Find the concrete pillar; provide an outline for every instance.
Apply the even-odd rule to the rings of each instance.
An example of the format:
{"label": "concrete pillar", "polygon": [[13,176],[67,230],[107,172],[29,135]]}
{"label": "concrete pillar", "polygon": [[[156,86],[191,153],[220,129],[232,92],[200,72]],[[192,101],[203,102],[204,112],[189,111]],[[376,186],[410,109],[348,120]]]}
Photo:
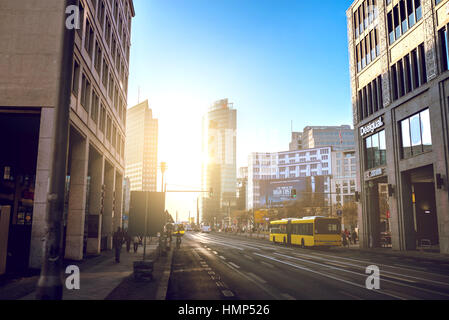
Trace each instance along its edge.
{"label": "concrete pillar", "polygon": [[379,223],[380,225],[379,206],[378,184],[372,181],[369,181],[367,189],[367,205],[368,227],[368,235],[369,247],[376,248],[374,247],[379,247],[380,243],[380,236]]}
{"label": "concrete pillar", "polygon": [[405,172],[401,174],[401,189],[402,215],[402,223],[401,244],[401,250],[416,250],[416,237],[415,220],[413,204],[412,193],[412,185],[410,175],[410,173]]}
{"label": "concrete pillar", "polygon": [[114,213],[114,222],[113,231],[117,230],[118,227],[122,227],[122,220],[123,198],[123,177],[121,173],[117,171],[116,172],[115,186],[115,190]]}
{"label": "concrete pillar", "polygon": [[89,143],[87,138],[80,137],[72,127],[70,138],[71,159],[70,160],[70,183],[68,207],[65,253],[65,258],[79,261],[83,259],[84,237],[86,210],[87,184],[88,161],[89,155]]}
{"label": "concrete pillar", "polygon": [[112,240],[113,232],[115,232],[113,222],[114,216],[113,203],[115,183],[115,168],[110,164],[106,161],[105,163],[104,182],[105,187],[104,208],[102,223],[102,237],[107,237],[107,249],[110,250],[112,249]]}
{"label": "concrete pillar", "polygon": [[104,162],[105,164],[104,156],[99,154],[91,147],[89,155],[89,172],[90,180],[89,199],[88,216],[89,222],[88,227],[87,254],[99,255],[101,251],[101,245],[102,209],[102,189],[104,182]]}
{"label": "concrete pillar", "polygon": [[54,112],[54,108],[41,108],[41,116],[39,136],[38,155],[36,173],[35,193],[34,197],[33,214],[32,231],[30,247],[30,257],[29,264],[30,268],[39,269],[41,268],[43,252],[43,243],[46,232],[46,224],[45,220],[47,209],[47,192],[49,185],[50,172],[52,164],[52,154],[53,134]]}

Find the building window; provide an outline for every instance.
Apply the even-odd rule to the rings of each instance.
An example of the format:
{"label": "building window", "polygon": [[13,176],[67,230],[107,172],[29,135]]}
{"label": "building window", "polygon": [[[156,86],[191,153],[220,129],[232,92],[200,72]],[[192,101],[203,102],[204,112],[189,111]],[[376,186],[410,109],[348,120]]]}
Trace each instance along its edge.
{"label": "building window", "polygon": [[385,131],[383,130],[371,136],[366,138],[364,142],[365,149],[366,167],[367,170],[381,166],[386,165],[386,148]]}
{"label": "building window", "polygon": [[79,87],[80,71],[80,66],[77,60],[75,58],[74,62],[73,73],[72,86],[72,90],[73,94],[77,96],[79,91]]}
{"label": "building window", "polygon": [[100,119],[99,128],[102,133],[104,133],[105,128],[106,116],[106,111],[102,103],[101,106]]}
{"label": "building window", "polygon": [[401,150],[402,158],[406,159],[432,150],[432,143],[430,123],[430,117],[429,108],[408,118],[401,121],[400,123],[401,137]]}
{"label": "building window", "polygon": [[440,50],[441,58],[441,66],[442,72],[449,70],[449,55],[448,38],[447,27],[445,27],[439,31],[439,37],[441,52]]}
{"label": "building window", "polygon": [[90,58],[92,58],[94,41],[94,32],[90,24],[89,20],[87,20],[86,23],[86,30],[84,46],[85,50],[87,51]]}
{"label": "building window", "polygon": [[89,81],[85,75],[83,73],[82,77],[82,81],[81,102],[82,107],[83,107],[88,113],[90,108],[91,90],[91,85]]}
{"label": "building window", "polygon": [[394,43],[397,40],[412,27],[414,26],[417,21],[421,20],[422,16],[422,9],[421,0],[401,0],[387,15],[387,24],[389,41],[390,45]]}
{"label": "building window", "polygon": [[383,108],[382,93],[382,76],[378,76],[377,78],[373,80],[373,81],[363,88],[359,90],[357,100],[359,121],[360,121],[378,111]]}
{"label": "building window", "polygon": [[84,16],[84,7],[80,0],[79,5],[79,11],[80,27],[77,31],[80,37],[81,39],[82,37],[83,32]]}
{"label": "building window", "polygon": [[95,91],[93,91],[92,94],[92,102],[91,115],[91,119],[95,122],[93,123],[97,123],[98,119],[99,100],[99,96],[97,95]]}
{"label": "building window", "polygon": [[425,61],[424,45],[422,43],[418,48],[414,49],[410,54],[408,54],[392,66],[390,70],[393,102],[409,92],[421,86],[427,82],[427,75]]}
{"label": "building window", "polygon": [[95,65],[94,65],[97,72],[100,76],[101,69],[102,55],[102,50],[100,45],[98,41],[96,41],[95,61]]}
{"label": "building window", "polygon": [[104,86],[108,91],[108,82],[109,68],[107,63],[105,59],[103,59],[103,68],[102,81]]}

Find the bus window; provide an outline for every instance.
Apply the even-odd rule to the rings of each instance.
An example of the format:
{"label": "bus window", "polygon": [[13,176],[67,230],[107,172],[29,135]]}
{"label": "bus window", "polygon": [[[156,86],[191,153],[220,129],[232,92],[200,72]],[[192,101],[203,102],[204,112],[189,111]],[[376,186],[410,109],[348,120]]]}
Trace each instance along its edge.
{"label": "bus window", "polygon": [[341,232],[341,228],[340,224],[338,220],[330,219],[317,219],[315,222],[315,234],[340,234]]}
{"label": "bus window", "polygon": [[280,228],[277,227],[279,226],[273,226],[275,227],[271,227],[270,232],[273,234],[279,234],[281,233]]}

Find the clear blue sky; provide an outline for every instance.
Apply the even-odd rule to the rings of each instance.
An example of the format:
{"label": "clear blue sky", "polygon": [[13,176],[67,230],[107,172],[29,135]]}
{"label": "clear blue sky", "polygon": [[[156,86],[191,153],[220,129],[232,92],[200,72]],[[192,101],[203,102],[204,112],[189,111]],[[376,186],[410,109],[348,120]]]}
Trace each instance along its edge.
{"label": "clear blue sky", "polygon": [[[134,0],[136,16],[133,21],[129,89],[129,106],[136,105],[140,86],[140,100],[148,99],[154,115],[160,122],[160,145],[159,160],[168,162],[170,174],[167,181],[174,186],[200,186],[200,167],[196,156],[201,150],[201,116],[214,101],[225,98],[233,102],[238,112],[237,149],[238,166],[244,166],[249,152],[283,151],[288,150],[292,119],[294,131],[299,131],[308,125],[331,125],[352,124],[347,42],[346,11],[352,1],[344,0],[324,0],[317,6],[315,1],[287,0]],[[180,177],[185,170],[190,172],[191,176]],[[196,158],[190,162],[185,159],[190,157]]]}

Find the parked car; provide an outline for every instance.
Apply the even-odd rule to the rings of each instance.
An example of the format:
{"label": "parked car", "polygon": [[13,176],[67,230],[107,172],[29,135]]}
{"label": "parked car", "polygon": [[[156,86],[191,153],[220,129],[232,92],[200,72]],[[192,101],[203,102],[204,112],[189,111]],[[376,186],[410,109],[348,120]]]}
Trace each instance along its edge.
{"label": "parked car", "polygon": [[210,233],[211,231],[211,227],[209,226],[202,226],[201,232],[204,233]]}

